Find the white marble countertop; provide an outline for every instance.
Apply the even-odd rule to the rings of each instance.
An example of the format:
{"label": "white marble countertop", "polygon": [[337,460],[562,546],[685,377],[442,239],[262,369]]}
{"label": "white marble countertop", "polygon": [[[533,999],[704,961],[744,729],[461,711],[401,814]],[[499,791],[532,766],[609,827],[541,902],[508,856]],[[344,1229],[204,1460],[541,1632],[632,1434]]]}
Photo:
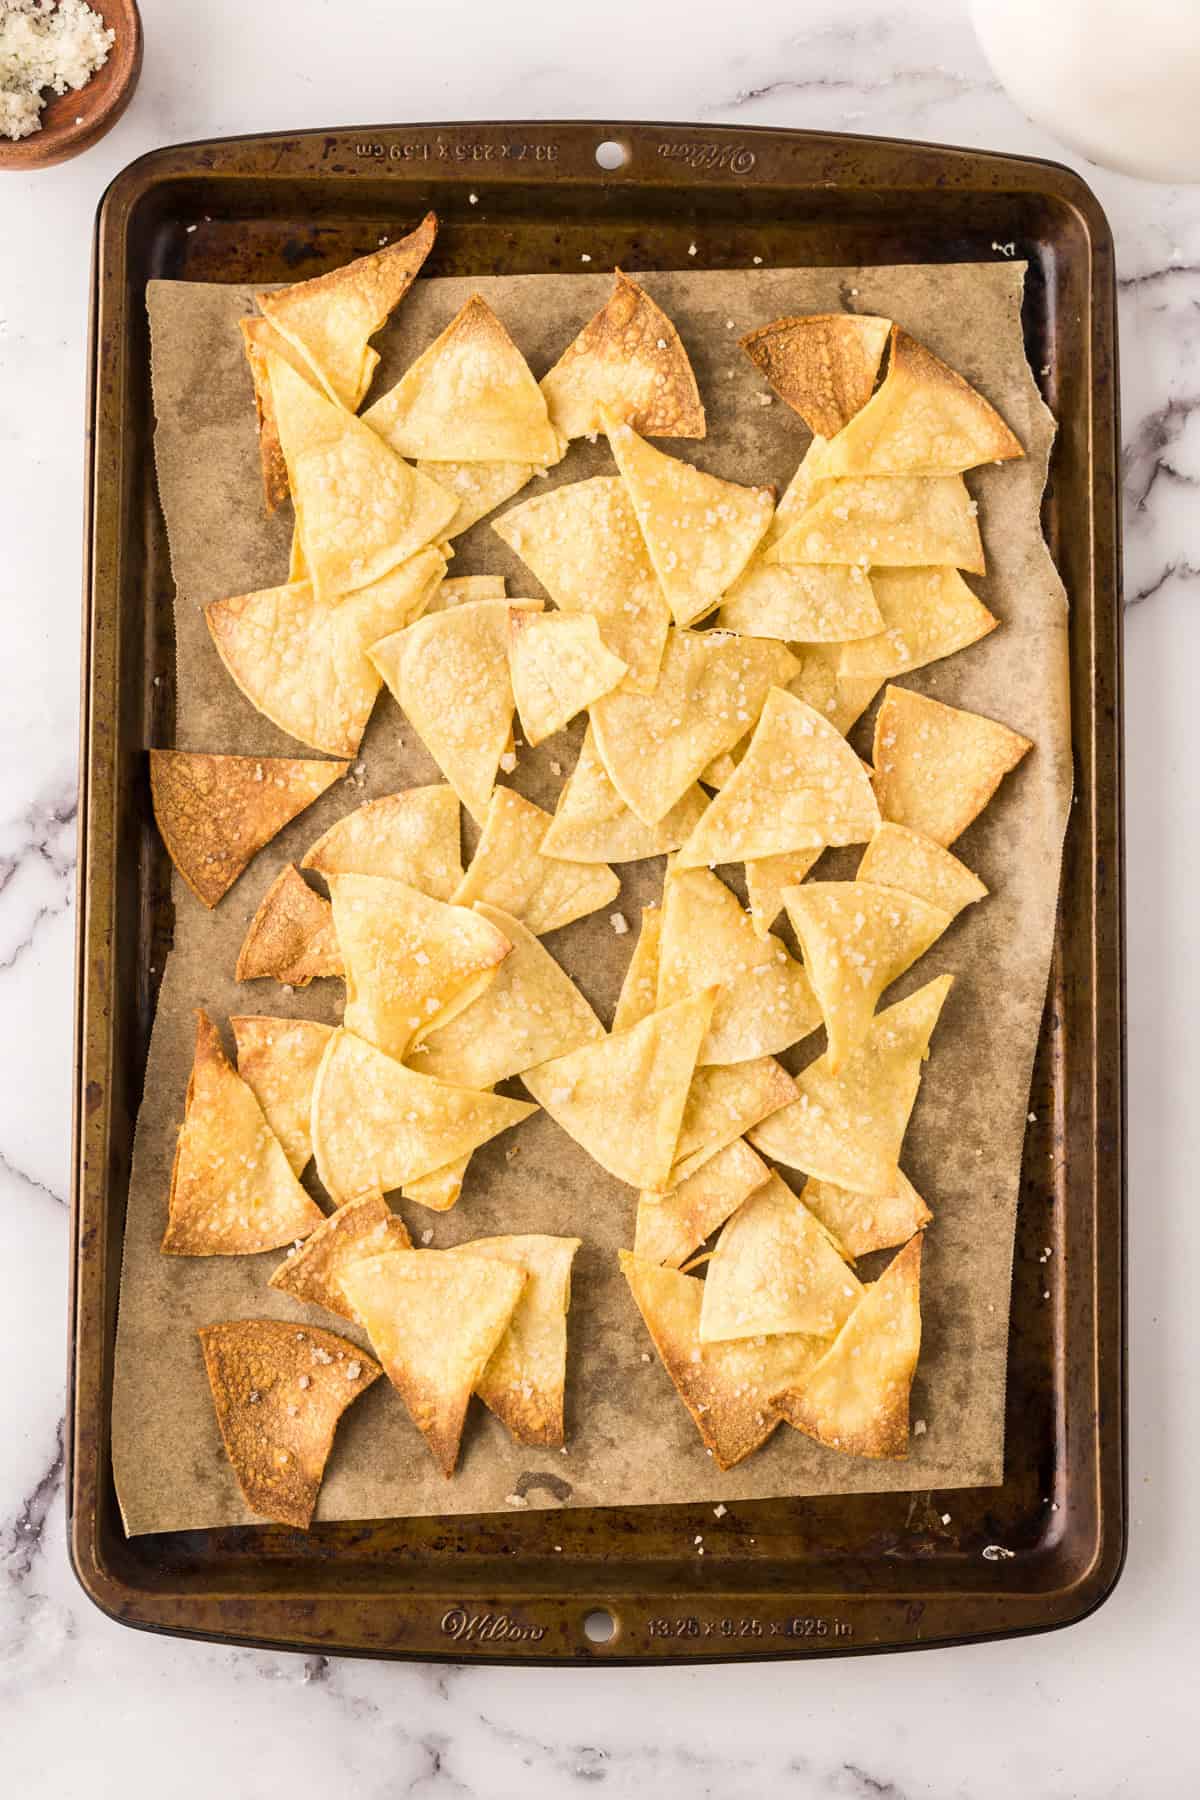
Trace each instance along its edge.
{"label": "white marble countertop", "polygon": [[536,116],[731,121],[895,134],[1057,157],[1056,144],[1024,120],[991,80],[959,0],[759,0],[754,9],[705,8],[694,0],[612,0],[589,9],[535,0],[449,0],[422,10],[335,0],[209,0],[199,7],[145,0],[146,66],[131,110],[107,140],[74,163],[33,176],[0,175],[0,1345],[0,1786],[15,1795],[107,1797],[316,1794],[524,1797],[590,1790],[755,1800],[764,1795],[902,1800],[1130,1800],[1197,1790],[1193,1607],[1200,1598],[1200,1493],[1197,1486],[1200,1214],[1191,1180],[1200,1145],[1200,965],[1195,942],[1200,782],[1191,660],[1200,639],[1200,187],[1156,187],[1084,168],[1113,221],[1120,271],[1126,488],[1131,1260],[1131,1544],[1126,1574],[1107,1606],[1067,1634],[911,1656],[686,1672],[466,1670],[303,1659],[151,1638],[108,1623],[77,1590],[64,1551],[62,1480],[82,438],[89,241],[95,203],[113,173],[144,150],[173,141],[290,126]]}

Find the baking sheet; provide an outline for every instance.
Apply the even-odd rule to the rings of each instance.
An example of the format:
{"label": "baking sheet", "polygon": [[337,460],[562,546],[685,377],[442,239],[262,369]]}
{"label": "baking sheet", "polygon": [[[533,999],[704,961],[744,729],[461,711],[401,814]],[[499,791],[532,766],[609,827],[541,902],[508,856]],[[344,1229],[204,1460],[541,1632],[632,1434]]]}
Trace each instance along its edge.
{"label": "baking sheet", "polygon": [[[1040,535],[1038,507],[1053,428],[1023,357],[1020,263],[856,270],[690,271],[645,277],[688,344],[709,414],[709,438],[684,450],[700,466],[739,481],[788,481],[808,436],[783,404],[759,405],[764,386],[735,345],[739,333],[780,313],[849,307],[893,315],[994,399],[1027,447],[1028,459],[967,477],[979,501],[990,575],[976,586],[1004,627],[965,653],[905,679],[923,692],[994,715],[1034,739],[1036,748],[956,848],[992,890],[893,991],[897,996],[946,969],[956,974],[905,1146],[905,1168],[936,1213],[925,1254],[924,1343],[912,1411],[927,1424],[905,1464],[844,1459],[783,1427],[759,1454],[726,1475],[714,1468],[656,1358],[616,1265],[615,1248],[632,1240],[635,1200],[541,1114],[475,1154],[459,1207],[442,1216],[400,1203],[413,1232],[439,1246],[498,1231],[543,1230],[581,1235],[571,1315],[567,1453],[521,1450],[480,1406],[472,1409],[457,1477],[444,1482],[393,1391],[379,1383],[344,1417],[318,1506],[318,1519],[503,1511],[518,1493],[531,1504],[601,1505],[989,1484],[1001,1476],[1010,1264],[1028,1086],[1049,970],[1062,838],[1070,796],[1065,597]],[[279,1254],[243,1259],[167,1259],[157,1252],[192,1050],[194,1006],[204,1004],[220,1022],[239,1010],[336,1019],[342,985],[326,981],[289,997],[274,983],[235,984],[231,973],[244,929],[273,877],[339,815],[372,796],[439,775],[386,694],[365,736],[357,781],[340,785],[275,839],[211,916],[175,881],[176,933],[161,992],[133,1158],[114,1383],[112,1458],[126,1526],[131,1533],[250,1521],[219,1441],[194,1327],[237,1316],[316,1317],[264,1286]],[[251,390],[234,321],[253,307],[249,288],[153,282],[149,285],[159,480],[177,586],[177,745],[187,748],[285,755],[306,753],[253,711],[224,674],[200,614],[207,600],[284,579],[291,509],[269,522],[261,512]],[[373,393],[382,392],[474,290],[500,312],[539,375],[608,293],[607,275],[419,281],[379,342],[384,357]],[[605,912],[545,940],[608,1020],[635,936],[615,937]],[[580,726],[521,757],[511,784],[549,808],[574,761]],[[484,523],[459,540],[450,573],[504,572],[512,595],[540,590]],[[624,866],[620,907],[630,921],[661,890],[662,862]],[[610,467],[605,446],[577,445],[547,481],[577,480]],[[853,737],[869,746],[871,714]]]}

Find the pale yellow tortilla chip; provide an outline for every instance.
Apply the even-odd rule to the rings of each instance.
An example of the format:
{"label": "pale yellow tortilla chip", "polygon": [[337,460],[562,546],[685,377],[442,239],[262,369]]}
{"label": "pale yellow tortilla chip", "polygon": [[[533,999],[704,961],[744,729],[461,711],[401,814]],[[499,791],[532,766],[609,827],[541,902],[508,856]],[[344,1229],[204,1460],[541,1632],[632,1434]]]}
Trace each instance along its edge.
{"label": "pale yellow tortilla chip", "polygon": [[630,427],[605,412],[604,421],[612,452],[632,503],[649,556],[677,625],[686,626],[712,610],[744,569],[769,526],[774,510],[774,491],[768,487],[750,488],[720,479],[650,445]]}
{"label": "pale yellow tortilla chip", "polygon": [[796,1099],[796,1087],[790,1075],[773,1057],[766,1056],[736,1065],[697,1067],[689,1090],[670,1178],[671,1189],[677,1187],[714,1155],[768,1115]]}
{"label": "pale yellow tortilla chip", "polygon": [[863,568],[947,565],[979,574],[985,573],[985,558],[976,516],[977,509],[960,475],[933,477],[885,476],[840,479],[828,487],[805,514],[764,554],[766,563],[857,563]]}
{"label": "pale yellow tortilla chip", "polygon": [[772,1410],[769,1396],[787,1382],[799,1382],[827,1348],[824,1341],[797,1335],[702,1344],[699,1337],[699,1323],[705,1283],[621,1250],[621,1268],[666,1371],[719,1468],[727,1471],[764,1443],[780,1423],[780,1415]]}
{"label": "pale yellow tortilla chip", "polygon": [[491,1259],[523,1270],[527,1278],[513,1314],[474,1391],[502,1422],[518,1445],[558,1447],[565,1442],[564,1407],[571,1266],[582,1240],[536,1234],[473,1239],[449,1253]]}
{"label": "pale yellow tortilla chip", "polygon": [[371,1193],[352,1200],[329,1216],[299,1248],[293,1246],[270,1278],[268,1285],[306,1304],[319,1306],[361,1325],[342,1290],[339,1276],[351,1263],[369,1255],[383,1253],[391,1249],[411,1249],[411,1240],[402,1219],[392,1212],[380,1193]]}
{"label": "pale yellow tortilla chip", "polygon": [[367,411],[363,419],[401,457],[420,457],[432,462],[513,462],[548,467],[561,459],[565,446],[550,422],[543,396],[523,357],[502,323],[482,298],[473,294],[450,323],[407,370],[398,383]]}
{"label": "pale yellow tortilla chip", "polygon": [[883,680],[924,666],[968,647],[995,629],[999,622],[977,598],[956,569],[942,567],[923,569],[879,569],[872,578],[883,626],[879,633],[842,646],[839,673],[850,677],[876,677]]}
{"label": "pale yellow tortilla chip", "polygon": [[856,879],[900,888],[955,916],[966,907],[986,897],[988,889],[957,857],[931,839],[906,827],[885,821],[866,848],[858,868]]}
{"label": "pale yellow tortilla chip", "polygon": [[739,342],[757,368],[814,433],[830,438],[839,433],[870,399],[891,328],[890,320],[876,316],[842,313],[779,318],[743,336]]}
{"label": "pale yellow tortilla chip", "polygon": [[783,907],[783,889],[801,884],[822,853],[821,849],[805,849],[747,861],[744,866],[747,899],[754,928],[760,937],[766,937]]}
{"label": "pale yellow tortilla chip", "polygon": [[344,970],[329,903],[308,886],[294,864],[287,864],[269,887],[252,920],[238,954],[234,977],[239,981],[270,977],[295,988],[306,986],[315,978],[342,976]]}
{"label": "pale yellow tortilla chip", "polygon": [[664,1007],[719,983],[712,1021],[697,1060],[702,1064],[740,1063],[783,1051],[818,1027],[822,1015],[805,972],[775,937],[760,938],[734,894],[709,870],[674,868],[664,883],[662,928],[659,949],[658,1006]]}
{"label": "pale yellow tortilla chip", "polygon": [[794,642],[837,642],[868,637],[885,629],[868,574],[856,564],[783,564],[756,560],[727,592],[713,621],[718,628],[752,636],[771,637]]}
{"label": "pale yellow tortilla chip", "polygon": [[798,1381],[791,1382],[772,1396],[773,1404],[788,1423],[828,1447],[861,1457],[906,1459],[909,1436],[909,1397],[921,1344],[920,1275],[923,1234],[918,1234],[900,1251],[879,1280],[866,1289],[859,1304],[822,1360]]}
{"label": "pale yellow tortilla chip", "polygon": [[796,644],[791,647],[800,664],[800,671],[788,684],[789,692],[809,705],[845,736],[870,705],[883,683],[882,677],[845,677],[840,670],[842,646],[825,644]]}
{"label": "pale yellow tortilla chip", "polygon": [[329,1041],[317,1074],[312,1103],[312,1133],[318,1176],[337,1205],[368,1191],[392,1192],[442,1168],[529,1116],[536,1108],[526,1103],[437,1082],[406,1067],[346,1029],[339,1029]]}
{"label": "pale yellow tortilla chip", "polygon": [[929,476],[956,474],[984,463],[1023,457],[1022,445],[992,406],[971,385],[898,326],[892,326],[888,372],[880,387],[831,442],[826,463],[827,473],[837,476],[900,475]]}
{"label": "pale yellow tortilla chip", "polygon": [[527,742],[534,747],[562,728],[593,702],[616,687],[627,673],[627,665],[604,647],[595,616],[557,611],[548,613],[514,607],[509,614],[509,653],[510,673],[517,712]]}
{"label": "pale yellow tortilla chip", "polygon": [[431,612],[444,611],[451,607],[472,601],[504,599],[506,591],[505,577],[500,576],[476,575],[443,579],[437,586],[426,610]]}
{"label": "pale yellow tortilla chip", "polygon": [[467,907],[481,900],[517,918],[535,935],[544,935],[611,903],[620,890],[620,879],[608,865],[562,861],[544,853],[542,847],[552,817],[510,788],[495,789],[474,856],[454,896],[456,903]]}
{"label": "pale yellow tortilla chip", "polygon": [[553,489],[509,510],[491,525],[496,534],[527,565],[555,604],[565,612],[591,614],[597,621],[605,646],[628,665],[625,685],[635,692],[650,693],[658,679],[671,613],[649,559],[625,485],[619,477],[603,476]]}
{"label": "pale yellow tortilla chip", "polygon": [[289,362],[306,379],[315,383],[316,379],[309,365],[265,317],[247,317],[238,320],[253,384],[265,505],[268,514],[273,513],[288,495],[289,489],[286,464],[279,439],[267,362],[268,352],[273,352]]}
{"label": "pale yellow tortilla chip", "polygon": [[401,1191],[405,1197],[434,1211],[440,1212],[450,1210],[460,1197],[472,1152],[467,1152],[442,1168],[404,1182]]}
{"label": "pale yellow tortilla chip", "polygon": [[497,967],[511,951],[509,940],[492,924],[472,909],[433,899],[405,883],[378,876],[341,874],[328,877],[338,942],[345,965],[346,995],[345,1027],[395,1057],[402,1058],[411,1046],[470,1006],[494,978]]}
{"label": "pale yellow tortilla chip", "polygon": [[471,1395],[506,1330],[526,1282],[525,1271],[509,1263],[467,1254],[464,1246],[459,1251],[394,1250],[354,1262],[341,1277],[344,1292],[364,1324],[376,1354],[447,1479],[456,1468],[464,1422]]}
{"label": "pale yellow tortilla chip", "polygon": [[715,999],[712,989],[653,1013],[630,1028],[523,1073],[523,1084],[553,1119],[610,1174],[636,1188],[665,1186],[673,1163],[687,1093]]}
{"label": "pale yellow tortilla chip", "polygon": [[273,1249],[308,1235],[322,1222],[323,1214],[301,1187],[253,1092],[228,1063],[216,1028],[203,1011],[198,1011],[195,1055],[170,1181],[167,1227],[160,1248],[164,1255],[243,1255]]}
{"label": "pale yellow tortilla chip", "polygon": [[457,537],[521,490],[539,471],[535,464],[521,461],[437,461],[422,457],[416,460],[416,468],[457,500],[457,510],[443,531],[448,540]]}
{"label": "pale yellow tortilla chip", "polygon": [[658,952],[661,927],[661,909],[656,906],[642,908],[639,934],[624,976],[613,1019],[612,1030],[614,1034],[629,1029],[655,1010],[657,1002]]}
{"label": "pale yellow tortilla chip", "polygon": [[303,538],[297,513],[289,549],[288,584],[308,580],[308,572],[303,547]]}
{"label": "pale yellow tortilla chip", "polygon": [[799,668],[795,658],[780,642],[723,634],[672,630],[668,637],[657,686],[650,696],[617,691],[595,702],[589,711],[597,750],[620,798],[647,824],[654,825],[676,806],[714,757],[736,744],[755,725],[770,687],[789,681]]}
{"label": "pale yellow tortilla chip", "polygon": [[799,1100],[767,1118],[748,1134],[751,1144],[764,1155],[807,1174],[866,1195],[890,1196],[896,1190],[900,1148],[915,1101],[930,1038],[954,978],[944,974],[874,1017],[864,1042],[851,1054],[839,1076],[832,1073],[826,1055],[815,1060],[796,1077]]}
{"label": "pale yellow tortilla chip", "polygon": [[382,876],[400,880],[436,899],[449,900],[462,878],[459,799],[448,784],[433,784],[386,795],[367,802],[335,822],[308,850],[300,865],[326,876],[345,873]]}
{"label": "pale yellow tortilla chip", "polygon": [[237,1072],[254,1094],[294,1173],[299,1177],[312,1155],[311,1126],[311,1096],[319,1064],[333,1029],[316,1021],[256,1015],[230,1018],[237,1051]]}
{"label": "pale yellow tortilla chip", "polygon": [[543,842],[544,853],[570,862],[631,862],[670,852],[681,845],[695,827],[707,806],[707,798],[695,782],[658,822],[647,826],[624,802],[614,788],[596,748],[594,730],[589,721],[575,767],[562,790],[552,822]]}
{"label": "pale yellow tortilla chip", "polygon": [[873,756],[875,791],[883,818],[917,831],[944,847],[953,842],[989,803],[1003,779],[1033,747],[1029,739],[982,715],[957,709],[904,688],[889,686],[877,715]]}
{"label": "pale yellow tortilla chip", "polygon": [[639,1197],[635,1233],[634,1255],[677,1269],[771,1175],[768,1167],[740,1137],[712,1154],[665,1196],[648,1190]]}
{"label": "pale yellow tortilla chip", "polygon": [[610,300],[585,326],[541,382],[552,422],[568,440],[603,430],[604,409],[646,437],[703,438],[706,432],[705,416],[692,367],[673,323],[639,285],[617,268]]}
{"label": "pale yellow tortilla chip", "polygon": [[853,1310],[863,1290],[822,1225],[775,1173],[734,1214],[723,1230],[707,1270],[700,1323],[700,1338],[705,1343],[790,1333],[832,1338]]}
{"label": "pale yellow tortilla chip", "polygon": [[933,1215],[904,1173],[898,1170],[898,1180],[894,1192],[886,1196],[862,1195],[810,1177],[802,1190],[802,1199],[850,1258],[903,1244],[932,1219]]}

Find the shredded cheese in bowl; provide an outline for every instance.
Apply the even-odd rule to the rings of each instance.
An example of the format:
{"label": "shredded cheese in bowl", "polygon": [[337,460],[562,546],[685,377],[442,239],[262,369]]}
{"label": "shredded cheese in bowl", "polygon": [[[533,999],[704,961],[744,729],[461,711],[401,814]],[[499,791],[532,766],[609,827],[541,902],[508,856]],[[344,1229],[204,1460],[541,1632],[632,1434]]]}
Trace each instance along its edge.
{"label": "shredded cheese in bowl", "polygon": [[39,131],[48,88],[58,95],[80,89],[107,60],[115,34],[84,0],[0,0],[0,135],[15,141]]}

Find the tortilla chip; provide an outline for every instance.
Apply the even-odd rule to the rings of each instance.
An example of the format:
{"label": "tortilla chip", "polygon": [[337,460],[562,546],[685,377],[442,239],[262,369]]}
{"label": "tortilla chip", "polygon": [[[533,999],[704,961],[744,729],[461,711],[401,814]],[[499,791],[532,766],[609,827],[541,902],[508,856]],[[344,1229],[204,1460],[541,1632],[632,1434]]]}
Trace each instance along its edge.
{"label": "tortilla chip", "polygon": [[872,577],[883,625],[877,636],[863,636],[861,641],[842,645],[839,673],[853,677],[870,676],[884,679],[913,670],[970,646],[996,628],[998,622],[954,568],[880,569]]}
{"label": "tortilla chip", "polygon": [[843,735],[847,734],[870,705],[883,683],[882,678],[844,676],[840,669],[843,646],[824,644],[797,644],[791,647],[800,664],[800,671],[788,684],[789,692],[807,703]]}
{"label": "tortilla chip", "polygon": [[400,456],[439,462],[513,462],[547,467],[561,460],[565,447],[549,420],[545,400],[523,357],[502,323],[480,296],[472,295],[451,322],[406,371],[398,383],[367,411],[363,419]]}
{"label": "tortilla chip", "polygon": [[699,1332],[703,1343],[791,1333],[822,1337],[834,1337],[864,1291],[818,1220],[776,1174],[772,1175],[735,1213],[722,1232],[706,1274]]}
{"label": "tortilla chip", "polygon": [[851,1054],[839,1076],[831,1072],[827,1056],[820,1056],[795,1078],[800,1099],[770,1116],[748,1134],[754,1148],[786,1166],[865,1195],[890,1196],[897,1190],[899,1152],[918,1090],[929,1041],[954,977],[944,974],[875,1016],[861,1045]]}
{"label": "tortilla chip", "polygon": [[331,1038],[319,1067],[312,1102],[312,1133],[318,1176],[337,1205],[370,1191],[391,1192],[447,1165],[529,1116],[537,1109],[524,1102],[441,1083],[407,1068],[343,1027]]}
{"label": "tortilla chip", "polygon": [[289,549],[288,584],[308,580],[307,563],[304,554],[302,532],[297,518],[293,530]]}
{"label": "tortilla chip", "polygon": [[403,1183],[401,1191],[406,1198],[431,1210],[440,1212],[450,1210],[460,1196],[472,1152],[468,1152],[441,1168]]}
{"label": "tortilla chip", "polygon": [[796,1098],[796,1086],[788,1072],[771,1056],[733,1065],[698,1067],[689,1089],[669,1183],[673,1190],[713,1156],[760,1121]]}
{"label": "tortilla chip", "polygon": [[340,1276],[346,1267],[367,1255],[383,1253],[390,1249],[411,1249],[411,1240],[402,1219],[391,1211],[381,1194],[368,1192],[334,1212],[298,1249],[293,1248],[271,1276],[268,1285],[306,1304],[320,1306],[362,1326],[341,1289]]}
{"label": "tortilla chip", "polygon": [[768,1167],[740,1137],[708,1157],[668,1195],[643,1191],[638,1203],[634,1255],[677,1269],[771,1175]]}
{"label": "tortilla chip", "polygon": [[175,868],[195,896],[210,908],[215,907],[260,849],[349,769],[347,762],[245,757],[161,749],[149,751],[152,800],[156,823]]}
{"label": "tortilla chip", "polygon": [[593,728],[589,720],[576,765],[561,792],[554,816],[543,842],[543,853],[568,861],[593,863],[639,861],[676,849],[687,839],[707,806],[707,797],[695,783],[656,824],[647,825],[627,807],[613,786],[597,750]]}
{"label": "tortilla chip", "polygon": [[503,599],[506,593],[506,580],[502,576],[477,575],[443,579],[438,585],[426,611],[443,611],[453,606],[472,601]]}
{"label": "tortilla chip", "polygon": [[444,783],[408,789],[371,800],[335,822],[309,849],[300,864],[327,877],[342,873],[382,876],[402,881],[435,899],[449,900],[462,878],[459,801],[453,789]]}
{"label": "tortilla chip", "polygon": [[779,318],[741,337],[740,345],[782,399],[800,415],[812,432],[831,439],[869,402],[892,325],[890,320],[876,316],[844,313]]}
{"label": "tortilla chip", "polygon": [[568,440],[603,430],[604,409],[646,437],[703,438],[706,432],[705,416],[692,367],[673,323],[638,284],[617,268],[612,293],[606,305],[588,322],[541,382],[552,422]]}
{"label": "tortilla chip", "polygon": [[859,1304],[822,1360],[798,1382],[792,1382],[772,1396],[772,1402],[786,1422],[828,1447],[850,1454],[876,1458],[907,1458],[909,1433],[909,1397],[921,1343],[920,1274],[923,1234],[918,1234],[900,1251],[879,1280],[866,1289]]}
{"label": "tortilla chip", "polygon": [[879,826],[879,811],[868,774],[844,738],[820,713],[780,687],[769,692],[749,745],[736,770],[713,800],[676,859],[680,868],[759,859],[791,851],[867,842]]}
{"label": "tortilla chip", "polygon": [[715,994],[712,989],[650,1014],[634,1026],[523,1073],[523,1084],[554,1120],[610,1174],[636,1188],[666,1186],[674,1158],[682,1116],[699,1049],[711,1016]]}
{"label": "tortilla chip", "polygon": [[231,1068],[214,1025],[203,1011],[198,1011],[195,1056],[172,1170],[168,1202],[169,1218],[160,1251],[169,1255],[237,1255],[275,1249],[307,1235],[321,1223],[324,1215],[300,1186],[251,1089]]}
{"label": "tortilla chip", "polygon": [[754,726],[771,686],[788,681],[799,667],[785,646],[776,642],[722,634],[670,631],[657,685],[650,696],[618,691],[596,701],[589,711],[597,750],[619,796],[645,824],[656,825],[682,799],[715,755],[730,748]]}
{"label": "tortilla chip", "polygon": [[265,505],[268,514],[273,513],[287,496],[289,489],[286,464],[280,444],[267,363],[268,352],[273,352],[289,362],[309,382],[316,380],[307,362],[265,317],[246,317],[238,320],[253,384]]}
{"label": "tortilla chip", "polygon": [[750,488],[720,479],[651,446],[631,428],[605,412],[604,421],[612,452],[632,503],[651,562],[678,626],[686,626],[710,611],[745,568],[768,527],[774,511],[774,491],[768,487]]}
{"label": "tortilla chip", "polygon": [[529,568],[558,607],[568,613],[588,613],[596,618],[606,648],[628,665],[627,688],[649,694],[657,680],[671,614],[646,552],[632,504],[620,477],[603,476],[553,489],[509,510],[491,528]]}
{"label": "tortilla chip", "polygon": [[407,291],[432,248],[439,222],[431,211],[415,230],[400,240],[323,275],[280,289],[255,295],[259,307],[284,339],[300,354],[330,399],[355,412],[368,388],[379,359],[367,342],[379,330]]}
{"label": "tortilla chip", "polygon": [[985,716],[952,707],[912,691],[889,685],[876,720],[874,748],[874,787],[883,818],[921,833],[944,847],[953,842],[989,803],[1004,776],[1016,767],[1033,746],[1030,740]]}
{"label": "tortilla chip", "polygon": [[826,1347],[823,1340],[794,1335],[764,1339],[702,1344],[699,1338],[699,1323],[705,1283],[672,1269],[660,1267],[628,1251],[620,1251],[620,1265],[664,1367],[718,1466],[725,1471],[743,1460],[768,1439],[781,1421],[768,1397],[788,1381],[799,1382],[816,1363]]}
{"label": "tortilla chip", "polygon": [[606,1035],[600,1022],[569,976],[518,919],[480,902],[475,909],[513,947],[486,989],[448,1024],[432,1031],[412,1060],[422,1073],[463,1086],[486,1088]]}
{"label": "tortilla chip", "polygon": [[447,1479],[456,1467],[464,1422],[471,1396],[507,1328],[526,1282],[525,1270],[508,1263],[466,1253],[466,1245],[459,1250],[391,1251],[357,1261],[342,1275],[343,1291],[364,1323],[374,1350]]}
{"label": "tortilla chip", "polygon": [[534,463],[519,461],[437,461],[421,457],[416,462],[417,469],[458,501],[458,507],[443,533],[449,540],[459,536],[521,490],[540,471]]}
{"label": "tortilla chip", "polygon": [[340,1416],[382,1373],[378,1365],[348,1340],[312,1326],[301,1332],[290,1322],[266,1319],[242,1319],[202,1327],[198,1332],[222,1441],[247,1506],[258,1516],[305,1531],[309,1527]]}
{"label": "tortilla chip", "polygon": [[342,874],[329,877],[337,937],[345,964],[346,994],[345,1027],[391,1055],[401,1059],[411,1046],[470,1006],[494,978],[495,970],[512,949],[508,939],[490,922],[468,908],[433,899],[407,884],[383,877]]}
{"label": "tortilla chip", "polygon": [[510,788],[495,789],[475,854],[454,897],[459,905],[470,906],[481,900],[516,917],[533,935],[544,935],[609,904],[620,891],[620,878],[606,865],[561,861],[544,853],[541,848],[551,822],[551,816]]}
{"label": "tortilla chip", "polygon": [[303,551],[316,598],[329,602],[373,583],[439,537],[457,508],[453,498],[394,454],[362,421],[325,398],[279,357],[268,358],[278,428],[303,537]]}
{"label": "tortilla chip", "polygon": [[898,326],[892,326],[888,373],[877,391],[831,443],[826,461],[827,473],[838,476],[896,475],[935,476],[959,473],[983,463],[1023,457],[1022,445],[995,410],[971,385]]}
{"label": "tortilla chip", "polygon": [[898,1183],[890,1196],[866,1196],[810,1177],[800,1196],[850,1258],[906,1243],[913,1234],[929,1223],[933,1215],[904,1173],[898,1170]]}
{"label": "tortilla chip", "polygon": [[933,477],[884,476],[842,479],[831,485],[789,531],[765,552],[766,563],[856,563],[865,568],[947,565],[979,574],[985,573],[985,558],[976,516],[977,508],[960,475]]}
{"label": "tortilla chip", "polygon": [[299,1177],[312,1155],[311,1126],[311,1096],[319,1064],[333,1028],[315,1021],[263,1016],[238,1016],[230,1019],[237,1050],[237,1072],[259,1103],[270,1129],[278,1139],[294,1174]]}
{"label": "tortilla chip", "polygon": [[952,915],[903,890],[862,882],[814,882],[785,890],[784,903],[827,1028],[826,1060],[830,1074],[838,1075],[852,1052],[864,1041],[881,994],[929,949],[952,922]]}
{"label": "tortilla chip", "polygon": [[624,976],[613,1019],[612,1030],[614,1034],[630,1029],[655,1010],[657,1001],[658,955],[662,916],[659,906],[642,908],[639,934]]}
{"label": "tortilla chip", "polygon": [[238,955],[235,974],[238,981],[270,977],[294,987],[307,986],[314,978],[342,976],[344,970],[329,903],[309,887],[293,864],[286,864],[265,894],[250,925]]}
{"label": "tortilla chip", "polygon": [[527,742],[534,747],[561,729],[590,704],[619,685],[627,672],[627,665],[604,647],[595,616],[560,612],[542,613],[513,607],[509,616],[509,663],[516,708]]}
{"label": "tortilla chip", "polygon": [[988,890],[971,871],[950,852],[918,832],[890,822],[884,822],[867,847],[858,868],[856,879],[904,889],[954,917],[967,906],[986,897]]}
{"label": "tortilla chip", "polygon": [[727,592],[713,623],[719,628],[748,635],[800,642],[831,641],[867,638],[884,629],[884,622],[865,571],[855,564],[782,564],[756,560]]}
{"label": "tortilla chip", "polygon": [[734,894],[711,871],[672,869],[664,883],[662,928],[659,950],[658,1006],[663,1007],[717,984],[720,991],[698,1059],[701,1065],[739,1063],[783,1051],[820,1025],[821,1012],[804,971],[775,937],[760,938]]}
{"label": "tortilla chip", "polygon": [[784,888],[801,884],[821,855],[823,850],[805,849],[747,861],[744,866],[747,899],[754,928],[761,939],[766,937],[782,909]]}
{"label": "tortilla chip", "polygon": [[518,1445],[558,1447],[564,1443],[564,1404],[571,1266],[582,1240],[531,1234],[477,1239],[456,1247],[450,1254],[489,1258],[524,1271],[527,1278],[506,1330],[474,1388],[481,1400],[504,1424]]}
{"label": "tortilla chip", "polygon": [[447,564],[437,551],[427,547],[372,584],[333,603],[319,600],[307,580],[214,602],[205,609],[206,622],[226,670],[252,705],[286,733],[313,747],[336,755],[355,756],[381,686],[381,679],[366,650],[378,640],[412,622],[424,611]]}

